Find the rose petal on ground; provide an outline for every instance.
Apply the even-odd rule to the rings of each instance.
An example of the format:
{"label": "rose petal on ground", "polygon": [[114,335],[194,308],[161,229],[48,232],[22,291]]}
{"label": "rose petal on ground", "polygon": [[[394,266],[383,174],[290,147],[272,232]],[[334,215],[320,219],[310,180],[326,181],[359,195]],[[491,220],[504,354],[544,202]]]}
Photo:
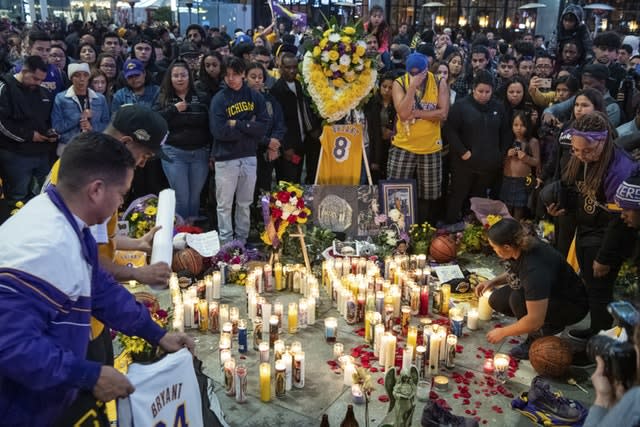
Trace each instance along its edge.
{"label": "rose petal on ground", "polygon": [[378,397],[378,400],[381,402],[387,402],[389,401],[389,397],[386,395],[382,395]]}

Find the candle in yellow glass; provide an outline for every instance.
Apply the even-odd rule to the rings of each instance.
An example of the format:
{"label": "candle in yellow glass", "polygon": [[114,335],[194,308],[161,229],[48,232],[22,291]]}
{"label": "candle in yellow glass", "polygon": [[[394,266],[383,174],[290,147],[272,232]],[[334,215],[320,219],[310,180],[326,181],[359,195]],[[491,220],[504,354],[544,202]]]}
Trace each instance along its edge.
{"label": "candle in yellow glass", "polygon": [[260,394],[260,398],[262,402],[269,402],[271,399],[271,379],[270,381],[271,373],[271,368],[269,363],[261,363],[259,369],[259,374]]}
{"label": "candle in yellow glass", "polygon": [[451,292],[451,288],[449,284],[444,284],[441,286],[442,298],[441,314],[447,316],[448,315],[449,309],[449,303]]}
{"label": "candle in yellow glass", "polygon": [[[409,326],[408,331],[407,340],[407,344],[406,342],[407,347],[410,346],[414,349],[416,348],[417,338],[417,326]],[[413,358],[413,353],[412,356]]]}
{"label": "candle in yellow glass", "polygon": [[491,319],[493,310],[489,303],[489,299],[491,295],[491,292],[486,292],[479,298],[478,309],[478,316],[479,320],[487,321]]}
{"label": "candle in yellow glass", "polygon": [[298,310],[297,303],[291,302],[288,307],[288,332],[291,334],[296,334],[298,327]]}
{"label": "candle in yellow glass", "polygon": [[275,281],[275,287],[276,291],[279,291],[283,289],[282,273],[283,273],[282,267],[282,263],[275,263],[274,267]]}

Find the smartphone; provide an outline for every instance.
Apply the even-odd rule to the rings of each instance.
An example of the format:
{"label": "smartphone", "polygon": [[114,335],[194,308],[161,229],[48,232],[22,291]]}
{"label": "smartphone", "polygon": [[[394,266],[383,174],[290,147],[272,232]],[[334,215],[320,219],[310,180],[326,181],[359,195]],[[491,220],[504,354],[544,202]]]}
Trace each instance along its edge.
{"label": "smartphone", "polygon": [[628,326],[635,327],[639,320],[639,313],[633,305],[627,301],[616,301],[609,304],[607,308],[610,314],[624,326]]}
{"label": "smartphone", "polygon": [[552,79],[550,78],[540,78],[539,81],[540,82],[539,87],[543,89],[550,89],[552,85]]}

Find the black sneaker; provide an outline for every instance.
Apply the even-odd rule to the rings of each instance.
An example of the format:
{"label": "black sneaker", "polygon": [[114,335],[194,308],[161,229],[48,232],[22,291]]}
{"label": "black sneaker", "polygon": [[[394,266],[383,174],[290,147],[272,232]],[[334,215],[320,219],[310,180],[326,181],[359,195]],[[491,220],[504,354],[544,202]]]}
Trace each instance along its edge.
{"label": "black sneaker", "polygon": [[584,369],[591,368],[596,366],[595,361],[590,358],[585,351],[580,351],[573,354],[571,367],[584,368]]}
{"label": "black sneaker", "polygon": [[534,339],[529,335],[525,341],[513,347],[509,352],[510,356],[516,359],[523,360],[529,360],[529,350]]}
{"label": "black sneaker", "polygon": [[563,422],[572,424],[578,421],[582,418],[583,414],[579,407],[573,401],[562,396],[561,394],[552,392],[548,383],[540,376],[536,376],[532,381],[531,388],[527,394],[528,402],[535,405],[536,407],[553,416],[554,419],[563,421]]}
{"label": "black sneaker", "polygon": [[453,415],[450,411],[445,409],[436,402],[432,400],[428,400],[425,405],[421,420],[422,427],[478,427],[479,423],[474,419],[466,417]]}
{"label": "black sneaker", "polygon": [[573,339],[577,341],[586,341],[597,333],[590,328],[585,328],[587,329],[573,329],[568,332],[568,336]]}

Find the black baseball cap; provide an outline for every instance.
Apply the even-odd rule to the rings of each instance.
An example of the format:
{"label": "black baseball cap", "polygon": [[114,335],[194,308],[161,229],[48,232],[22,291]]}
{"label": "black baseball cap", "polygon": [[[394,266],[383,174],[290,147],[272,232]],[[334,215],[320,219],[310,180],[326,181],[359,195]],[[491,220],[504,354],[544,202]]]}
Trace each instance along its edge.
{"label": "black baseball cap", "polygon": [[131,137],[138,143],[152,150],[156,156],[164,160],[171,161],[162,151],[162,146],[165,142],[169,134],[166,120],[158,113],[145,106],[134,104],[125,104],[118,109],[113,118],[111,123],[114,128],[120,132]]}

